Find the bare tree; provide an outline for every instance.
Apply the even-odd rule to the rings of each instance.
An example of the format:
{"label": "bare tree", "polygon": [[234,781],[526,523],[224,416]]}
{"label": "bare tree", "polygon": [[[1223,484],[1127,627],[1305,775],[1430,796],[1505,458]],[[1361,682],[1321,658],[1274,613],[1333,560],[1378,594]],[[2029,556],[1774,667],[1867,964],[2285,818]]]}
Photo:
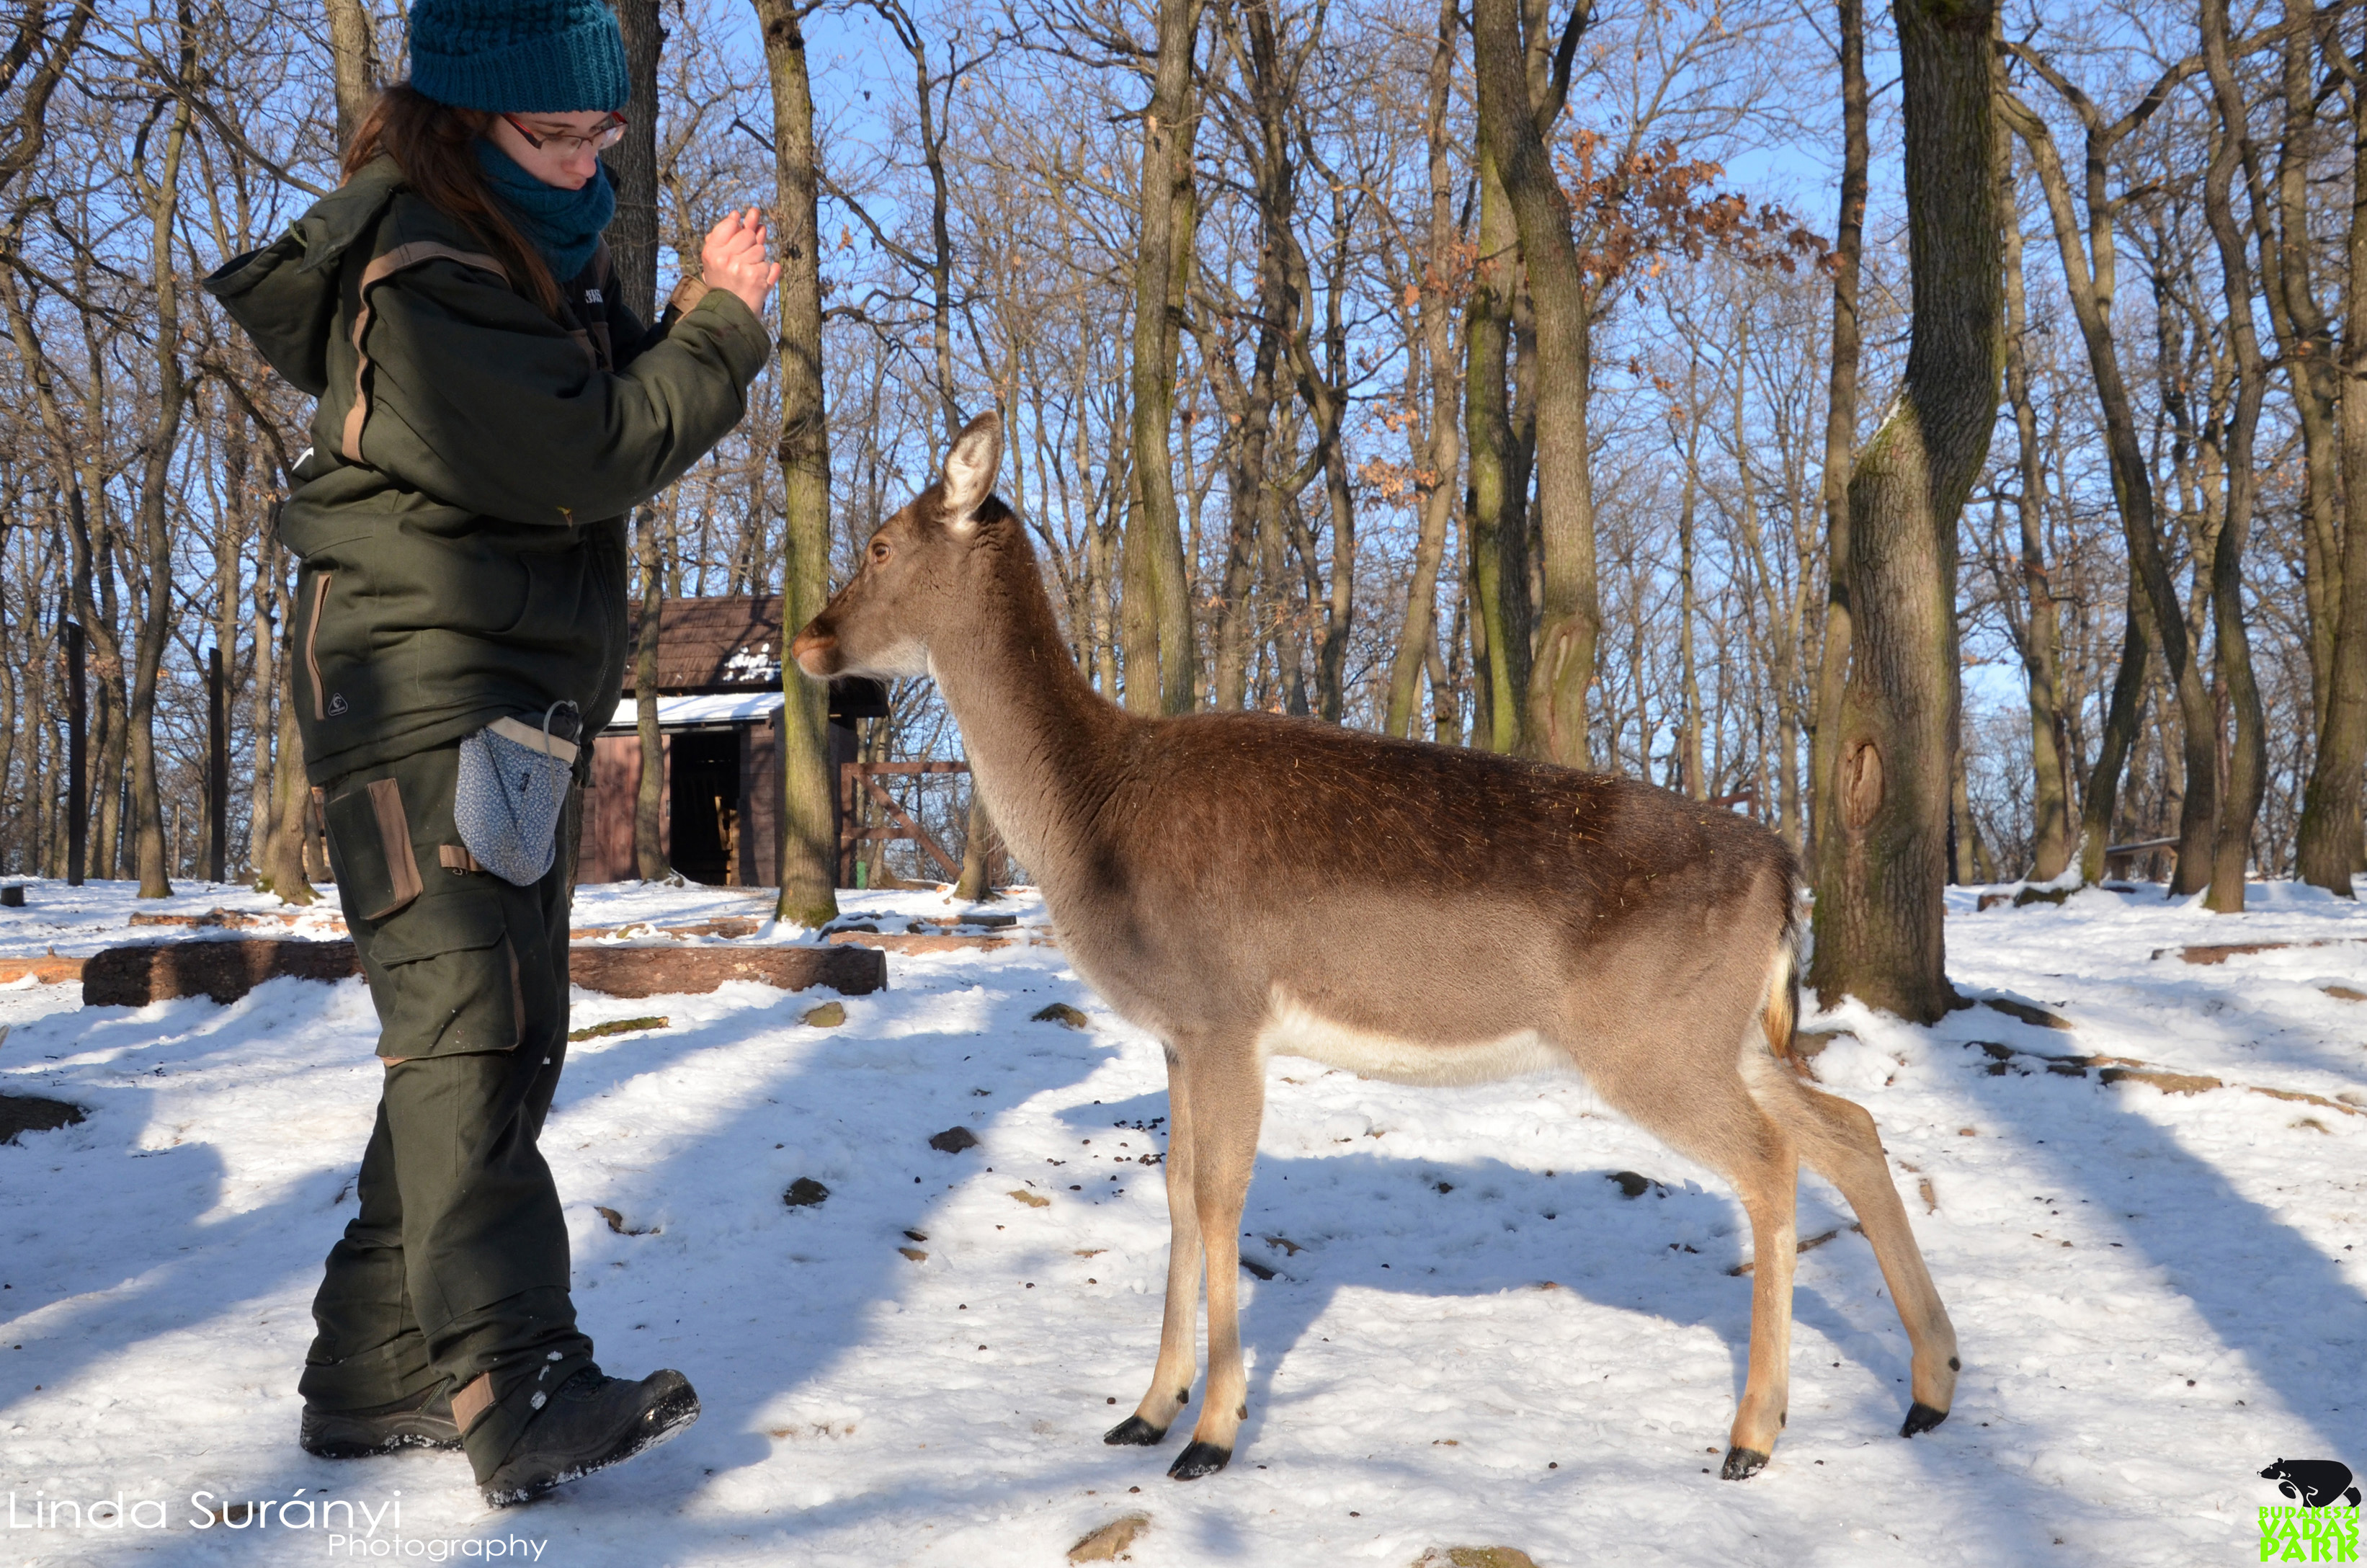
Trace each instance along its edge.
{"label": "bare tree", "polygon": [[2057,657],[2059,634],[2055,585],[2048,574],[2044,535],[2044,478],[2033,396],[2020,217],[2013,208],[2010,145],[2000,146],[2002,199],[2007,202],[2003,256],[2007,399],[2012,410],[2018,442],[2018,481],[2015,506],[2019,525],[2018,572],[2028,600],[2019,636],[2025,676],[2033,783],[2031,877],[2043,882],[2056,879],[2069,866],[2073,846],[2069,826],[2070,780],[2064,755]]}
{"label": "bare tree", "polygon": [[[804,24],[814,6],[789,0],[753,0],[762,30],[774,109],[773,138],[778,189],[776,242],[784,263],[779,290],[781,333],[778,369],[781,400],[778,458],[784,483],[787,517],[783,577],[785,634],[820,611],[830,587],[830,462],[821,364],[822,305],[818,212],[819,172]],[[779,834],[779,918],[811,927],[836,916],[832,792],[827,732],[827,694],[785,657],[782,743],[784,808]]]}
{"label": "bare tree", "polygon": [[1126,704],[1138,712],[1182,713],[1196,707],[1198,680],[1180,517],[1173,486],[1171,434],[1174,415],[1175,367],[1196,223],[1192,164],[1198,120],[1195,59],[1201,0],[1158,0],[1155,62],[1150,98],[1143,109],[1130,383],[1133,474],[1138,499],[1124,535]]}
{"label": "bare tree", "polygon": [[[2339,551],[2330,540],[2319,554],[2337,587],[2327,608],[2333,626],[2327,658],[2327,695],[2299,835],[2298,871],[2304,881],[2350,897],[2353,877],[2367,862],[2361,830],[2361,771],[2367,771],[2367,398],[2356,391],[2367,379],[2367,81],[2339,40],[2330,37],[2324,55],[2338,77],[2350,124],[2351,195],[2345,248],[2345,310],[2339,357],[2340,373],[2334,437],[2341,481],[2342,512]],[[2306,287],[2296,267],[2286,265],[2286,294],[2296,301]],[[2314,494],[2332,487],[2320,480]]]}
{"label": "bare tree", "polygon": [[1819,870],[1811,983],[1829,1004],[1846,994],[1917,1022],[1935,1019],[1956,1000],[1945,973],[1942,893],[1960,707],[1954,600],[1957,517],[1985,460],[1996,409],[2004,324],[1990,53],[1997,14],[1993,5],[1902,0],[1897,7],[1903,83],[1914,336],[1898,399],[1858,458],[1850,481],[1852,645],[1838,740],[1836,832]]}

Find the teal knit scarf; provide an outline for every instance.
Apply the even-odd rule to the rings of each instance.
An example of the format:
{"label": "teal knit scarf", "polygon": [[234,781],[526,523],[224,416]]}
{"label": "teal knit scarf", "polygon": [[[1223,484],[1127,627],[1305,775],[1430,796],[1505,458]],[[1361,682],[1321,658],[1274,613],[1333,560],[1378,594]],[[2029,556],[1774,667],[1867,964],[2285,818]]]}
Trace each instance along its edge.
{"label": "teal knit scarf", "polygon": [[488,138],[480,138],[474,145],[489,183],[524,234],[542,255],[561,285],[576,277],[591,259],[616,209],[616,193],[605,165],[581,188],[571,190],[543,183],[520,166]]}

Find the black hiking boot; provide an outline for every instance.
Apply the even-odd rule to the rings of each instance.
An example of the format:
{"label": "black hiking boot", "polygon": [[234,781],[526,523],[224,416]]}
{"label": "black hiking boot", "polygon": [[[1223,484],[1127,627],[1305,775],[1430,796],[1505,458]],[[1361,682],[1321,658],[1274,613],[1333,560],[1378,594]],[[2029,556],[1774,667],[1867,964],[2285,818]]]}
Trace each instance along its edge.
{"label": "black hiking boot", "polygon": [[447,1397],[439,1386],[403,1400],[373,1408],[352,1411],[327,1411],[306,1405],[300,1426],[300,1447],[315,1457],[336,1460],[379,1456],[412,1448],[444,1450],[458,1450],[462,1445]]}
{"label": "black hiking boot", "polygon": [[502,1507],[530,1501],[561,1485],[629,1459],[675,1436],[697,1418],[700,1404],[691,1385],[677,1370],[660,1370],[637,1382],[607,1377],[588,1366],[571,1377],[531,1420],[506,1458],[481,1484],[481,1494],[488,1506]]}

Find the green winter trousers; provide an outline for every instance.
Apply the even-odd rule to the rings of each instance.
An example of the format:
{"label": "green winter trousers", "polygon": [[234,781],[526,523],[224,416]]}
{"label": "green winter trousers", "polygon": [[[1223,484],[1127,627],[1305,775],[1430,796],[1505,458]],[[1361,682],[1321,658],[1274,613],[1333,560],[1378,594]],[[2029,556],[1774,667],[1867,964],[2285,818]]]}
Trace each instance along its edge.
{"label": "green winter trousers", "polygon": [[547,1392],[592,1362],[592,1342],[577,1329],[570,1289],[570,1249],[560,1199],[537,1142],[563,1064],[568,1024],[567,891],[572,843],[538,883],[521,888],[475,868],[453,823],[458,747],[444,747],[354,772],[320,791],[336,886],[381,1025],[382,1094],[357,1180],[358,1212],[330,1253],[312,1310],[318,1329],[299,1387],[308,1404],[322,1410],[365,1410],[445,1388],[480,1483],[504,1459]]}

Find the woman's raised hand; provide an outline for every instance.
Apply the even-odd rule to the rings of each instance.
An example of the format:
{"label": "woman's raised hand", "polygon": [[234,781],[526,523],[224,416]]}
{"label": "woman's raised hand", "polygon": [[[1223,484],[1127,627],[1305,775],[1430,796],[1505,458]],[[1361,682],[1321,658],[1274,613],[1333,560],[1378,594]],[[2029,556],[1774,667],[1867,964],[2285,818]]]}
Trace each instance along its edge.
{"label": "woman's raised hand", "polygon": [[702,255],[703,277],[710,287],[724,289],[742,300],[753,312],[762,317],[765,300],[779,277],[780,266],[770,259],[766,244],[767,233],[758,209],[752,207],[744,211],[728,212],[706,235]]}

